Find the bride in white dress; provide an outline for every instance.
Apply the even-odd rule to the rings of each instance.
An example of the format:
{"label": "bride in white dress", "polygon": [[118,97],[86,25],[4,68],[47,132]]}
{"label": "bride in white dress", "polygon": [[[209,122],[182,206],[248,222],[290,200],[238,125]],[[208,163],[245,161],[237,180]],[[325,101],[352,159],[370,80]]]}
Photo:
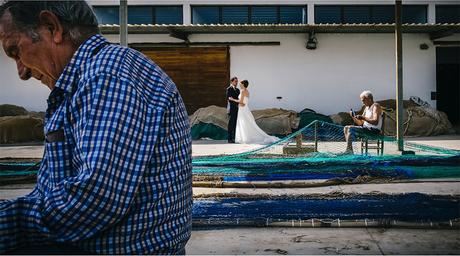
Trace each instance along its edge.
{"label": "bride in white dress", "polygon": [[277,137],[266,134],[256,123],[254,117],[251,112],[248,106],[249,98],[249,92],[247,88],[249,84],[247,80],[240,81],[241,88],[241,92],[239,96],[239,100],[232,99],[228,99],[238,103],[239,103],[235,138],[235,142],[243,144],[269,144],[278,141]]}

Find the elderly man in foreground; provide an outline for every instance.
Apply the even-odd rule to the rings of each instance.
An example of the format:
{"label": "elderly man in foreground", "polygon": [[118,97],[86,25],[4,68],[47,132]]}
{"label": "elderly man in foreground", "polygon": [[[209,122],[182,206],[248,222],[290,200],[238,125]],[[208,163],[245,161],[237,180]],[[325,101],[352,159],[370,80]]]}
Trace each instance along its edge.
{"label": "elderly man in foreground", "polygon": [[6,1],[0,7],[0,39],[6,54],[16,62],[19,77],[24,80],[34,77],[50,88],[45,124],[46,143],[44,156],[38,174],[37,186],[31,194],[17,199],[0,203],[0,253],[41,254],[91,253],[110,254],[182,254],[190,236],[192,196],[191,163],[191,141],[188,118],[183,102],[175,85],[168,76],[150,60],[135,50],[111,44],[99,34],[97,19],[89,5],[83,1]]}
{"label": "elderly man in foreground", "polygon": [[369,91],[363,91],[360,95],[361,101],[365,107],[364,111],[362,115],[356,115],[350,111],[350,114],[354,122],[358,126],[349,125],[344,127],[344,133],[347,144],[347,148],[345,153],[349,154],[353,154],[352,140],[352,136],[355,135],[365,134],[372,135],[380,134],[382,126],[382,122],[383,114],[381,106],[377,103],[374,102],[372,93]]}

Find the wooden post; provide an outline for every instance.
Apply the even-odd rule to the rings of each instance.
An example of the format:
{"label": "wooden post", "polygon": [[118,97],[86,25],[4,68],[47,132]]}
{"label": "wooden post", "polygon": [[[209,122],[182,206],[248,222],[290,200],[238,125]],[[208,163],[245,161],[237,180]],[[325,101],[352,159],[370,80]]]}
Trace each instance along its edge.
{"label": "wooden post", "polygon": [[302,133],[300,133],[296,136],[295,140],[296,138],[296,147],[300,149],[301,147],[302,149]]}
{"label": "wooden post", "polygon": [[319,151],[317,150],[318,148],[318,121],[315,121],[315,126],[314,130],[315,128],[314,135],[314,143],[315,141],[314,148],[315,152]]}
{"label": "wooden post", "polygon": [[403,137],[404,133],[403,124],[403,71],[402,46],[402,11],[402,0],[396,0],[395,7],[395,36],[396,46],[395,50],[396,54],[396,130],[398,145],[398,150],[402,152],[404,151]]}
{"label": "wooden post", "polygon": [[127,47],[127,37],[128,31],[127,27],[128,19],[128,3],[127,5],[128,0],[120,0],[119,12],[120,30],[120,45]]}

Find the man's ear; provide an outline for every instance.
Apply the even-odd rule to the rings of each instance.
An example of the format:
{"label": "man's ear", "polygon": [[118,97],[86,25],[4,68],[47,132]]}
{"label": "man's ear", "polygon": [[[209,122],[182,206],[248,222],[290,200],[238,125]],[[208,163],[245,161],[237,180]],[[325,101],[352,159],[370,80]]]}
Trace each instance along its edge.
{"label": "man's ear", "polygon": [[53,13],[49,11],[41,11],[39,15],[40,26],[42,26],[49,31],[52,37],[53,42],[57,44],[62,42],[63,40],[63,27],[57,16]]}

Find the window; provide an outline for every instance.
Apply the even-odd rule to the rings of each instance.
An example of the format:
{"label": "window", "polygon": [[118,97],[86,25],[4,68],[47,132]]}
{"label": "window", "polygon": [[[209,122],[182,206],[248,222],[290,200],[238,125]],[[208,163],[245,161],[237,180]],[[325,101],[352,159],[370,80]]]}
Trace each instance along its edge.
{"label": "window", "polygon": [[460,5],[436,5],[436,23],[460,23]]}
{"label": "window", "polygon": [[100,6],[96,7],[93,7],[94,10],[98,20],[99,25],[100,24],[119,24],[119,8],[116,6],[109,6],[111,7],[105,6]]}
{"label": "window", "polygon": [[373,23],[394,23],[395,19],[395,11],[394,6],[373,6],[372,11]]}
{"label": "window", "polygon": [[[394,5],[319,5],[315,7],[315,23],[338,23],[336,24],[345,23],[394,23]],[[403,5],[402,10],[402,19],[403,23],[427,23],[427,6],[423,5]]]}
{"label": "window", "polygon": [[258,5],[250,6],[238,6],[192,6],[192,24],[244,24],[251,23],[255,24],[262,23],[276,24],[280,23],[299,24],[306,23],[306,6],[256,6]]}
{"label": "window", "polygon": [[228,23],[243,24],[248,23],[248,7],[234,6],[236,7],[230,6],[225,6],[227,7],[222,7],[222,23]]}
{"label": "window", "polygon": [[371,23],[370,11],[370,7],[366,6],[346,6],[344,7],[343,8],[343,23]]}
{"label": "window", "polygon": [[182,24],[183,22],[183,14],[182,7],[180,6],[156,6],[155,8],[154,6],[155,20],[155,24]]}
{"label": "window", "polygon": [[315,6],[315,23],[334,23],[339,24],[337,23],[342,23],[342,8],[338,6]]}
{"label": "window", "polygon": [[152,11],[150,7],[143,7],[132,6],[128,7],[128,24],[151,24],[153,20]]}
{"label": "window", "polygon": [[[182,7],[180,6],[128,6],[128,23],[131,24],[182,24],[183,20]],[[119,24],[119,6],[94,6],[93,8],[100,24]]]}
{"label": "window", "polygon": [[274,6],[254,6],[253,8],[252,6],[251,19],[251,23],[279,23],[278,20],[278,8]]}
{"label": "window", "polygon": [[402,22],[405,23],[427,23],[427,10],[426,6],[414,5],[407,5],[402,7]]}
{"label": "window", "polygon": [[192,9],[192,23],[195,24],[215,24],[219,23],[220,18],[219,11],[219,7],[195,7],[193,8]]}
{"label": "window", "polygon": [[305,8],[293,6],[295,7],[289,6],[281,6],[280,9],[280,23],[286,24],[297,24],[306,23],[306,14],[304,9]]}

